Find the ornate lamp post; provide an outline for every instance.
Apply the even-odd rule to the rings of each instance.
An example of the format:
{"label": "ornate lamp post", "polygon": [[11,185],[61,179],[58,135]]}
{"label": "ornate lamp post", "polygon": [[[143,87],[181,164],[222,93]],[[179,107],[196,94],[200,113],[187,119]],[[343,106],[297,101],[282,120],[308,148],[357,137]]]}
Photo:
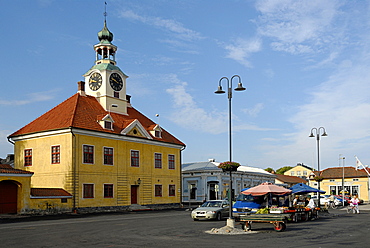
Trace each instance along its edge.
{"label": "ornate lamp post", "polygon": [[[233,75],[230,80],[226,77],[222,77],[219,81],[218,90],[214,92],[217,94],[222,94],[226,92],[222,90],[222,80],[226,80],[227,82],[228,91],[229,111],[229,161],[232,162],[232,121],[231,112],[232,86],[232,82],[234,78],[238,78],[238,84],[237,88],[233,89],[236,91],[243,91],[247,89],[242,86],[242,85],[240,76],[236,75]],[[227,226],[233,227],[235,226],[235,222],[233,218],[232,211],[232,199],[231,195],[232,189],[232,172],[230,169],[229,174],[229,190],[228,194],[229,204],[229,217],[227,221]]]}
{"label": "ornate lamp post", "polygon": [[[319,173],[318,175],[320,178],[320,151],[319,147],[320,139],[320,133],[322,137],[323,136],[328,136],[326,132],[324,127],[321,127],[317,128],[313,128],[311,129],[311,133],[309,137],[315,137],[316,134],[317,146],[317,154],[318,162],[317,160],[318,172]],[[318,192],[318,206],[320,206],[320,192]],[[320,180],[318,180],[318,190],[320,190]],[[321,133],[322,130],[322,135]],[[315,132],[315,136],[314,134]]]}

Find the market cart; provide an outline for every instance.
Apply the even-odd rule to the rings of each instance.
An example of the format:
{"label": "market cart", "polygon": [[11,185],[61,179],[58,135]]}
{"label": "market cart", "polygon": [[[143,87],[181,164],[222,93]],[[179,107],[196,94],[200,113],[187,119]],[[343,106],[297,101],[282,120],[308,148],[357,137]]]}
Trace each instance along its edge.
{"label": "market cart", "polygon": [[253,228],[251,226],[253,222],[265,223],[269,223],[273,224],[274,227],[273,227],[275,231],[281,232],[285,230],[286,229],[286,225],[289,215],[283,214],[251,214],[249,215],[245,215],[239,216],[238,220],[242,223],[242,228],[247,231],[249,231]]}

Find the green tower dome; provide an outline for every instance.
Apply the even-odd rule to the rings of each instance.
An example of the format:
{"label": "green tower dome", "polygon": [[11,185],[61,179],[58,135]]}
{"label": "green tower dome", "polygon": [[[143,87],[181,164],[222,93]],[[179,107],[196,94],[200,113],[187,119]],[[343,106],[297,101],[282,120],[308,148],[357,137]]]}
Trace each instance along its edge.
{"label": "green tower dome", "polygon": [[102,30],[98,32],[98,37],[99,41],[103,41],[106,40],[110,42],[113,40],[113,33],[111,33],[108,29],[106,25],[106,21],[104,21],[104,26]]}

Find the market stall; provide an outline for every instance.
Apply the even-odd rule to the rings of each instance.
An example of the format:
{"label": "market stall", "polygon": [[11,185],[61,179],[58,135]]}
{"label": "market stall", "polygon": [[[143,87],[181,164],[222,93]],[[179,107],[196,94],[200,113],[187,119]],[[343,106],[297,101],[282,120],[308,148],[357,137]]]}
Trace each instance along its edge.
{"label": "market stall", "polygon": [[259,222],[269,223],[273,224],[275,230],[280,232],[286,230],[286,224],[288,220],[289,214],[282,214],[284,210],[274,209],[279,212],[277,214],[271,213],[269,209],[272,205],[272,196],[283,196],[291,194],[291,190],[275,185],[271,183],[264,183],[259,185],[241,192],[241,193],[245,195],[260,196],[266,196],[266,208],[261,209],[254,214],[248,213],[239,216],[237,221],[241,222],[245,230],[251,230],[252,223]]}

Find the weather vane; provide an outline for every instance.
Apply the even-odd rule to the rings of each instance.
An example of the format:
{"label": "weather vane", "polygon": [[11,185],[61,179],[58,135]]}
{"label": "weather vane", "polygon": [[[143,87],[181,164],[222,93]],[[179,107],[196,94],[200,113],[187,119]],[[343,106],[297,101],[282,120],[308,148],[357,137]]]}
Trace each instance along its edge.
{"label": "weather vane", "polygon": [[106,22],[107,11],[106,13],[106,10],[107,2],[105,2],[105,9],[104,16]]}

